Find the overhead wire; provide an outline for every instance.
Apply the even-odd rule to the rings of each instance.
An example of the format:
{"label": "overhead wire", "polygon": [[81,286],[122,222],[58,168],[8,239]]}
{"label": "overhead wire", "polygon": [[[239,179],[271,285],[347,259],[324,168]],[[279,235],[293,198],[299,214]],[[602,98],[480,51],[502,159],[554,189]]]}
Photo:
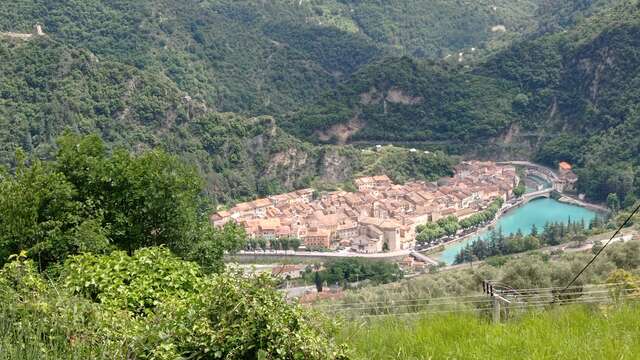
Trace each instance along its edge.
{"label": "overhead wire", "polygon": [[[427,311],[407,312],[393,312],[382,314],[368,314],[364,313],[360,314],[350,314],[354,317],[360,318],[365,317],[401,316],[408,315],[415,316],[431,314],[453,313],[474,312],[478,312],[487,311],[493,309],[493,305],[484,307],[461,309],[448,309]],[[589,304],[602,303],[602,300],[612,300],[608,297],[601,297],[603,298],[583,299],[573,299],[559,300],[558,305],[569,305],[573,304],[577,305],[582,304]],[[510,311],[531,309],[547,307],[553,305],[546,301],[544,302],[539,302],[531,304],[519,304],[509,305],[507,309]],[[640,298],[640,295],[626,296],[625,298]]]}
{"label": "overhead wire", "polygon": [[[388,303],[386,305],[372,306],[355,306],[332,309],[334,313],[342,314],[357,313],[363,313],[359,315],[372,315],[365,312],[390,311],[397,309],[404,309],[419,308],[422,310],[431,308],[436,310],[418,311],[421,312],[461,312],[481,310],[490,308],[491,298],[487,298],[483,301],[475,301],[455,302],[455,301],[428,303],[406,303],[402,304]],[[580,291],[560,294],[562,296],[569,296],[569,298],[555,300],[557,304],[563,305],[568,304],[593,303],[611,301],[611,289],[596,289],[584,292]],[[515,296],[509,306],[510,309],[521,309],[531,307],[539,307],[552,305],[546,297],[551,297],[553,294],[534,294],[527,297]],[[622,298],[638,297],[635,289],[620,289],[618,292]],[[445,307],[458,307],[455,309],[439,309]],[[596,286],[609,286],[614,284],[609,284],[593,285]],[[400,314],[397,312],[390,312],[389,315],[396,314]],[[413,315],[418,312],[412,310]]]}
{"label": "overhead wire", "polygon": [[598,251],[593,257],[575,276],[567,285],[565,288],[570,287],[599,256],[612,241],[616,236],[626,225],[632,218],[640,209],[640,202],[638,205],[618,228],[608,241],[604,245],[603,247],[598,250]]}
{"label": "overhead wire", "polygon": [[[470,295],[472,296],[430,298],[395,300],[385,300],[369,302],[358,302],[338,304],[325,304],[313,306],[314,308],[319,309],[328,308],[332,310],[349,309],[372,308],[386,307],[394,305],[401,306],[407,306],[432,304],[433,306],[442,305],[482,303],[491,299],[481,295]],[[599,288],[625,285],[631,283],[635,283],[640,284],[640,282],[591,284],[575,286],[570,288],[560,287],[517,289],[519,293],[497,292],[504,296],[511,296],[517,299],[524,299],[545,297],[577,295],[586,296],[598,292],[606,292],[610,290],[599,290]],[[560,293],[554,293],[554,291],[564,291]],[[566,292],[566,290],[577,290],[570,292]],[[462,299],[465,301],[456,301],[456,299]],[[478,300],[465,300],[474,298]]]}

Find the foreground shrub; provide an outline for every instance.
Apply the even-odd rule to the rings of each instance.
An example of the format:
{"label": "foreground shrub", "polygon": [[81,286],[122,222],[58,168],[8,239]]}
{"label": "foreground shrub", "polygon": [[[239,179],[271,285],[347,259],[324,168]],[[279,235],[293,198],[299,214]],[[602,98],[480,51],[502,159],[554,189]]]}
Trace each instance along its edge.
{"label": "foreground shrub", "polygon": [[129,358],[154,359],[345,359],[344,350],[334,344],[326,323],[294,304],[288,304],[274,286],[273,280],[265,275],[248,277],[236,271],[204,276],[197,265],[177,259],[165,248],[140,249],[132,257],[118,251],[108,256],[84,255],[73,257],[62,267],[60,280],[47,282],[37,271],[33,262],[21,258],[5,265],[0,274],[0,351],[12,358]]}
{"label": "foreground shrub", "polygon": [[[287,304],[280,293],[274,290],[273,280],[265,275],[247,278],[238,273],[230,272],[208,279],[206,290],[190,298],[163,303],[148,323],[153,326],[149,334],[161,336],[146,338],[144,346],[154,348],[154,354],[163,353],[163,357],[174,358],[179,354],[192,358],[220,358],[243,359],[273,358],[282,359],[331,359],[344,358],[343,351],[326,340],[333,335],[325,332],[325,327],[314,317],[297,305]],[[172,351],[166,352],[169,343]]]}
{"label": "foreground shrub", "polygon": [[114,251],[110,255],[102,256],[91,254],[80,255],[72,257],[64,266],[62,282],[64,286],[74,293],[82,296],[116,310],[126,310],[138,315],[149,313],[159,304],[168,299],[174,298],[179,299],[190,298],[195,293],[202,291],[205,280],[199,267],[194,263],[181,260],[164,247],[139,249],[130,257],[123,251]]}
{"label": "foreground shrub", "polygon": [[124,358],[128,356],[128,348],[126,344],[132,337],[124,332],[131,327],[131,320],[126,314],[108,311],[100,305],[84,299],[72,296],[62,289],[51,285],[36,271],[36,266],[32,261],[22,259],[6,264],[0,272],[0,359],[57,359],[74,358],[83,359],[112,358],[117,355]]}

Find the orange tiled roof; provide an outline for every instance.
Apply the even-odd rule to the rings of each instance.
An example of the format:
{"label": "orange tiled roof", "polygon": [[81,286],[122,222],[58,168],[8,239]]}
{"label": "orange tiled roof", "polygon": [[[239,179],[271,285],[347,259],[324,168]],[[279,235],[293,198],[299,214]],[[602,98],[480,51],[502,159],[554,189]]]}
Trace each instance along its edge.
{"label": "orange tiled roof", "polygon": [[572,165],[567,162],[562,161],[562,162],[559,163],[559,168],[567,171],[572,169]]}

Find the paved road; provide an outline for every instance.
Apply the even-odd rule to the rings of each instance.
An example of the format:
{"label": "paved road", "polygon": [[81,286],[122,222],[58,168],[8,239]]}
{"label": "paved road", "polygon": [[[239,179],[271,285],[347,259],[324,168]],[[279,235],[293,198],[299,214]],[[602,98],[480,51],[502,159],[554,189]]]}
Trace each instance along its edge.
{"label": "paved road", "polygon": [[248,256],[285,256],[308,257],[323,257],[338,258],[345,257],[349,258],[353,257],[368,258],[381,259],[408,256],[413,250],[409,249],[391,252],[376,253],[369,254],[343,251],[331,252],[317,252],[295,251],[288,251],[280,250],[274,251],[268,250],[264,252],[241,251],[237,254]]}

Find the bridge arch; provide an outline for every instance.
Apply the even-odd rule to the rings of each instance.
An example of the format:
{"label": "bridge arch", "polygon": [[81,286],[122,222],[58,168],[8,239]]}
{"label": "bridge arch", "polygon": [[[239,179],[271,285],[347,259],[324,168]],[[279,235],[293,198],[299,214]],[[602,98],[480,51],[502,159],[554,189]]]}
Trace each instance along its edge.
{"label": "bridge arch", "polygon": [[522,195],[522,199],[524,203],[540,198],[550,198],[552,193],[554,190],[549,188],[542,190],[538,191],[529,193],[526,193]]}

